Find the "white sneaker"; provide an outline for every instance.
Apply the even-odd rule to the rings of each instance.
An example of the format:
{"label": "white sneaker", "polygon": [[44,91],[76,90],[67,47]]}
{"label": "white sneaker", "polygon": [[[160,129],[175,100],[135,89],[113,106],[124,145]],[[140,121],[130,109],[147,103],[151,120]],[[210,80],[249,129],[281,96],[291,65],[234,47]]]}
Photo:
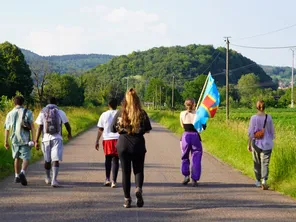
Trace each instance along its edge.
{"label": "white sneaker", "polygon": [[46,177],[45,179],[45,183],[48,185],[51,184],[51,178]]}
{"label": "white sneaker", "polygon": [[261,185],[260,181],[256,180],[255,185],[257,187],[261,187]]}
{"label": "white sneaker", "polygon": [[107,179],[106,179],[103,185],[106,186],[110,186],[111,184],[111,182]]}
{"label": "white sneaker", "polygon": [[262,189],[264,190],[268,190],[268,188],[269,188],[265,179],[263,179],[262,182]]}
{"label": "white sneaker", "polygon": [[116,188],[116,184],[117,183],[113,182],[112,181],[111,188]]}
{"label": "white sneaker", "polygon": [[57,180],[52,180],[51,185],[51,186],[57,188],[55,187],[60,187],[60,185]]}

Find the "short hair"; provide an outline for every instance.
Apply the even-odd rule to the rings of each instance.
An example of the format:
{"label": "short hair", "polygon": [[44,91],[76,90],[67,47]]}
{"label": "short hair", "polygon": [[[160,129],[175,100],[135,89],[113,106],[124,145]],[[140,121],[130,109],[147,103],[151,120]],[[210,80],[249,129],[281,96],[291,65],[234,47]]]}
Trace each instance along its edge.
{"label": "short hair", "polygon": [[56,106],[57,102],[57,99],[55,97],[51,96],[49,96],[48,99],[48,103],[51,104],[55,104]]}
{"label": "short hair", "polygon": [[116,98],[111,98],[108,103],[108,104],[114,111],[117,107],[118,103]]}
{"label": "short hair", "polygon": [[262,112],[265,110],[265,104],[263,100],[259,100],[258,102],[257,100],[256,106],[257,110],[258,110]]}
{"label": "short hair", "polygon": [[14,99],[14,104],[16,105],[20,105],[21,107],[24,103],[24,97],[22,96],[15,96]]}

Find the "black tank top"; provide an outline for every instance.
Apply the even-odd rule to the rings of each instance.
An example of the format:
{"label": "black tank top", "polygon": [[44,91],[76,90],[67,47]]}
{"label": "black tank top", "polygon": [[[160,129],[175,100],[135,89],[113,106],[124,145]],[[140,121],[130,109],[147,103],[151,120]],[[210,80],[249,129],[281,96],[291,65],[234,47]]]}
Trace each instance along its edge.
{"label": "black tank top", "polygon": [[185,132],[197,132],[193,125],[194,124],[183,124]]}

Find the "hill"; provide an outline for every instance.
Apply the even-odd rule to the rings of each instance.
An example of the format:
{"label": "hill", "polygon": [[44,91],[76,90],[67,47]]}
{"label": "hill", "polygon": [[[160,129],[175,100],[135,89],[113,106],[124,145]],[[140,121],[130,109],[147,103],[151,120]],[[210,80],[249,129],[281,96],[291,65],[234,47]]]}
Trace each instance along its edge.
{"label": "hill", "polygon": [[[291,81],[292,70],[291,67],[270,66],[265,65],[261,65],[261,66],[266,73],[266,74],[270,76],[273,80],[278,82],[280,87],[283,88],[290,87]],[[294,69],[294,74],[296,74],[296,69]]]}
{"label": "hill", "polygon": [[[207,74],[210,70],[212,74],[219,86],[225,85],[225,48],[220,47],[215,49],[212,45],[197,45],[193,44],[184,47],[180,46],[153,48],[149,50],[140,52],[134,52],[128,55],[124,55],[114,58],[105,64],[100,65],[86,72],[86,73],[95,74],[107,83],[114,81],[120,81],[125,77],[140,75],[146,81],[153,77],[159,78],[168,83],[172,83],[173,75],[177,81],[177,86],[182,87],[184,82],[192,80],[200,74]],[[276,84],[273,83],[271,77],[267,75],[261,67],[253,61],[230,49],[229,64],[230,69],[229,80],[230,83],[236,84],[242,75],[250,73],[254,73],[259,79],[262,86],[276,88]]]}
{"label": "hill", "polygon": [[56,72],[61,74],[66,73],[81,73],[96,66],[107,62],[115,56],[104,54],[77,54],[57,56],[41,56],[35,53],[28,50],[22,49],[21,50],[25,57],[26,62],[30,65],[31,64],[35,61],[45,60],[49,62],[50,69],[52,72]]}

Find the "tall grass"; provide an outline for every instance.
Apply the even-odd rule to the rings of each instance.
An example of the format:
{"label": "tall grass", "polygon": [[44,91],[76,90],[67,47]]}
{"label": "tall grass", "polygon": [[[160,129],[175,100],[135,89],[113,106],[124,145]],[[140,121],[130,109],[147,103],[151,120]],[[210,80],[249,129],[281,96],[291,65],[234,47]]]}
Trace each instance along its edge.
{"label": "tall grass", "polygon": [[[234,109],[236,110],[231,110],[230,119],[227,123],[225,120],[225,114],[224,110],[219,110],[214,118],[209,120],[207,124],[207,129],[201,133],[203,144],[206,150],[218,158],[238,169],[245,174],[253,178],[254,177],[252,157],[251,153],[247,151],[248,137],[248,129],[250,117],[255,113],[255,110]],[[274,142],[274,146],[271,158],[270,166],[269,183],[271,188],[296,198],[296,128],[295,130],[296,121],[295,110],[279,109],[271,109],[266,112],[272,116],[275,128],[276,138]],[[177,112],[173,113],[166,111],[150,111],[149,114],[151,118],[168,128],[180,136],[182,133],[182,129],[179,122],[179,113]]]}
{"label": "tall grass", "polygon": [[[99,117],[103,110],[103,107],[93,108],[71,107],[65,107],[61,109],[66,113],[69,120],[72,130],[72,135],[75,136],[89,128],[95,125]],[[6,114],[8,113],[8,109],[4,111],[0,111],[0,125],[3,125],[0,128],[0,133],[3,137],[0,137],[0,180],[7,176],[13,172],[13,162],[11,150],[10,148],[8,151],[4,148],[4,125]],[[36,151],[33,147],[32,152],[32,156],[31,163],[36,161],[40,159],[42,155],[42,151]],[[67,142],[67,135],[65,127],[63,127],[63,134],[64,142]],[[35,109],[33,113],[34,119],[36,119],[39,113],[40,109]]]}

